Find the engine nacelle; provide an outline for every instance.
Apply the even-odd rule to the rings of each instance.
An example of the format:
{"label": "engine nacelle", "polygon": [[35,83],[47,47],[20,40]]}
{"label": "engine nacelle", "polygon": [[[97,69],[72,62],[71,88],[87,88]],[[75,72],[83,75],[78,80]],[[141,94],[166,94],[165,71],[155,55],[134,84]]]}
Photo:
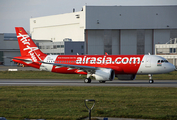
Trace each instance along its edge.
{"label": "engine nacelle", "polygon": [[110,81],[114,80],[115,75],[114,70],[110,69],[99,69],[101,70],[96,70],[95,74],[92,76],[94,76],[96,80],[103,81]]}
{"label": "engine nacelle", "polygon": [[133,80],[137,77],[136,76],[135,74],[125,74],[121,75],[117,75],[118,79],[121,80]]}

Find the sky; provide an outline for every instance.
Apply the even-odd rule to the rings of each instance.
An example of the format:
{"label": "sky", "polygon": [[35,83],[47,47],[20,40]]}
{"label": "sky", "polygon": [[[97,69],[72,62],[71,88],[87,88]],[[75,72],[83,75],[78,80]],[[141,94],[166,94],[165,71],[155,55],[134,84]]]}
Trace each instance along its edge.
{"label": "sky", "polygon": [[66,13],[71,13],[73,10],[74,7],[76,12],[81,10],[83,6],[87,5],[88,6],[116,6],[114,5],[121,6],[140,6],[159,5],[177,5],[177,0],[0,0],[0,33],[15,33],[15,27],[24,27],[29,33],[30,27],[30,18],[31,18],[54,15]]}

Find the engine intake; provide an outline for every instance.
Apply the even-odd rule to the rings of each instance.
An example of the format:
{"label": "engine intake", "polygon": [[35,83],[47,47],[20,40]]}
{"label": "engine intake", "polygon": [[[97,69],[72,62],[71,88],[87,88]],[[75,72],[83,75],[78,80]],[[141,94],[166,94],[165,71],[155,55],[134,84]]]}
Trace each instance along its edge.
{"label": "engine intake", "polygon": [[114,70],[110,69],[106,69],[108,68],[104,69],[96,70],[95,74],[92,76],[94,76],[96,80],[103,81],[110,81],[114,80],[115,75]]}

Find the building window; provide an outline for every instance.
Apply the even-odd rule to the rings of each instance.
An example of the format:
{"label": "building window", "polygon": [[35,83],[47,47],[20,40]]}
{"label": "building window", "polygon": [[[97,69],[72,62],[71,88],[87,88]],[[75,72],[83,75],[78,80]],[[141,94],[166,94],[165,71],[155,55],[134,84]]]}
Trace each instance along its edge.
{"label": "building window", "polygon": [[71,49],[71,53],[73,53],[73,49]]}
{"label": "building window", "polygon": [[61,45],[61,48],[64,48],[64,45]]}
{"label": "building window", "polygon": [[176,53],[176,48],[170,48],[170,53]]}
{"label": "building window", "polygon": [[41,49],[45,49],[45,46],[41,46]]}
{"label": "building window", "polygon": [[170,48],[170,53],[172,53],[172,48]]}
{"label": "building window", "polygon": [[50,49],[50,46],[46,46],[46,49]]}
{"label": "building window", "polygon": [[53,45],[53,48],[56,49],[57,47],[57,45]]}

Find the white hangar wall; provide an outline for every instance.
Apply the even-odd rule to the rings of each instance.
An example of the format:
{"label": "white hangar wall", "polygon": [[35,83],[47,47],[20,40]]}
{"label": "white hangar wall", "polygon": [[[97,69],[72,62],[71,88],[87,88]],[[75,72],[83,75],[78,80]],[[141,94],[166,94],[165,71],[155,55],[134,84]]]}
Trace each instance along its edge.
{"label": "white hangar wall", "polygon": [[32,39],[41,40],[51,40],[55,42],[56,41],[63,41],[64,38],[70,38],[74,41],[83,41],[84,39],[84,16],[83,11],[78,12],[70,13],[48,16],[35,18],[31,18],[30,21],[30,33],[32,37]]}

